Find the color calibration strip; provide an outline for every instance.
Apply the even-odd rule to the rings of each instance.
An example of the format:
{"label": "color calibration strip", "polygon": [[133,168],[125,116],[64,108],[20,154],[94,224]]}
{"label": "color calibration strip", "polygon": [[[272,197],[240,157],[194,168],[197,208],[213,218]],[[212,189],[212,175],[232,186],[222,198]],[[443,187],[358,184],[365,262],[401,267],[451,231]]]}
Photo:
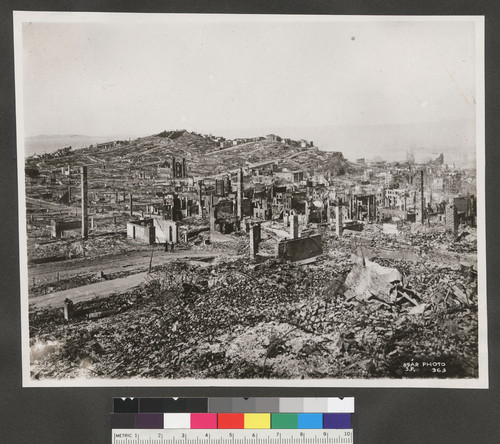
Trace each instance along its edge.
{"label": "color calibration strip", "polygon": [[203,430],[224,429],[228,430],[259,429],[303,430],[308,429],[351,429],[351,415],[354,411],[354,398],[348,398],[114,398],[114,412],[111,416],[111,429],[176,429]]}
{"label": "color calibration strip", "polygon": [[345,413],[214,413],[149,413],[127,414],[111,414],[111,429],[118,429],[351,429],[351,413]]}
{"label": "color calibration strip", "polygon": [[114,407],[112,412],[117,413],[236,413],[354,413],[354,397],[337,398],[339,397],[325,398],[273,398],[269,397],[255,398],[226,398],[221,397],[217,398],[113,398]]}

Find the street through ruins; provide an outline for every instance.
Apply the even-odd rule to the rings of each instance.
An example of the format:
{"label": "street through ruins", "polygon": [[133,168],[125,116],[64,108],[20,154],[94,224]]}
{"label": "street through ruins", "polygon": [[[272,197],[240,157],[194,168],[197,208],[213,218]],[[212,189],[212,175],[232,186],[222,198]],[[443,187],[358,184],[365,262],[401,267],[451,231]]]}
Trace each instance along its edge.
{"label": "street through ruins", "polygon": [[133,140],[108,142],[79,149],[66,148],[52,153],[27,157],[25,164],[30,362],[30,377],[34,380],[99,379],[271,379],[478,378],[478,285],[475,171],[448,164],[442,155],[418,164],[409,152],[406,162],[365,161],[349,162],[338,152],[321,151],[312,141],[287,139],[273,134],[247,139],[229,139],[177,129]]}

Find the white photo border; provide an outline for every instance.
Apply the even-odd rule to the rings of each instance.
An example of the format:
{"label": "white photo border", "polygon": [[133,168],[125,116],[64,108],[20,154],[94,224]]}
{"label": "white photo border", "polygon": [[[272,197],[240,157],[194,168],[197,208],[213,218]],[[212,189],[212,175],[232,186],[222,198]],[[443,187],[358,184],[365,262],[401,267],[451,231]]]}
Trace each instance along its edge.
{"label": "white photo border", "polygon": [[[14,11],[15,83],[18,172],[19,261],[20,271],[22,363],[22,375],[23,387],[199,387],[339,387],[366,388],[440,388],[485,389],[489,387],[488,366],[486,259],[485,154],[485,103],[484,16],[364,16],[301,15],[191,14],[48,12]],[[269,379],[140,379],[77,379],[35,380],[30,377],[28,301],[28,275],[24,157],[25,153],[24,133],[23,74],[23,49],[22,26],[26,22],[57,23],[165,23],[171,21],[207,22],[274,22],[278,21],[301,22],[373,22],[418,21],[438,22],[445,21],[466,21],[475,23],[476,84],[476,161],[477,181],[478,297],[479,377],[472,379],[315,379],[304,380],[290,379],[285,380]]]}

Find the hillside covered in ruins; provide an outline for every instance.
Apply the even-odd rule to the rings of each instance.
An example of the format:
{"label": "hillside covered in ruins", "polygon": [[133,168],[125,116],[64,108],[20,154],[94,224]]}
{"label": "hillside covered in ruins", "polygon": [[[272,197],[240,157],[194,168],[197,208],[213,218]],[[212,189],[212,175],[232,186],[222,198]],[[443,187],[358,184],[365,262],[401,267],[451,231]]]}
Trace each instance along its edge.
{"label": "hillside covered in ruins", "polygon": [[157,172],[157,167],[174,157],[185,158],[189,166],[189,174],[197,176],[208,176],[220,174],[237,168],[275,162],[278,167],[293,170],[303,169],[319,173],[332,172],[340,175],[351,168],[341,152],[324,151],[315,146],[309,141],[288,139],[273,135],[231,140],[217,136],[200,134],[184,130],[164,131],[157,134],[135,139],[102,143],[79,149],[64,148],[52,153],[31,156],[26,159],[26,168],[51,169],[68,165],[75,166],[87,165],[95,170],[106,169],[108,177],[117,179],[124,174],[154,176]]}

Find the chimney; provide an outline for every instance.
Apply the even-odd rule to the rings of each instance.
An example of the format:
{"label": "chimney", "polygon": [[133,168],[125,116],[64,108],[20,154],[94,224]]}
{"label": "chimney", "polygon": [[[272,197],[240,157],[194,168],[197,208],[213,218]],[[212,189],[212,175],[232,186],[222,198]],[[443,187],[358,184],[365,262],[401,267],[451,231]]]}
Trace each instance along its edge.
{"label": "chimney", "polygon": [[343,236],[342,235],[343,228],[342,225],[342,211],[341,200],[339,199],[337,203],[335,217],[336,235],[339,237]]}
{"label": "chimney", "polygon": [[82,239],[88,239],[88,183],[87,170],[87,166],[81,166],[81,199],[82,221],[81,227],[82,233]]}
{"label": "chimney", "polygon": [[210,232],[213,233],[215,232],[215,228],[217,213],[216,208],[215,206],[211,206],[210,209]]}
{"label": "chimney", "polygon": [[243,195],[243,171],[241,167],[240,167],[237,174],[238,174],[237,189],[237,216],[240,221],[243,219],[242,202],[243,198],[242,193]]}
{"label": "chimney", "polygon": [[299,238],[299,226],[298,215],[294,214],[290,216],[290,232],[293,240]]}
{"label": "chimney", "polygon": [[250,243],[250,257],[255,258],[258,252],[259,247],[260,235],[260,224],[256,224],[251,226],[250,231],[250,235],[249,239]]}
{"label": "chimney", "polygon": [[198,182],[198,199],[199,213],[199,217],[203,218],[203,210],[202,191],[202,182],[200,179]]}
{"label": "chimney", "polygon": [[421,175],[421,223],[424,224],[425,218],[425,211],[424,192],[424,171],[422,170],[420,171]]}

